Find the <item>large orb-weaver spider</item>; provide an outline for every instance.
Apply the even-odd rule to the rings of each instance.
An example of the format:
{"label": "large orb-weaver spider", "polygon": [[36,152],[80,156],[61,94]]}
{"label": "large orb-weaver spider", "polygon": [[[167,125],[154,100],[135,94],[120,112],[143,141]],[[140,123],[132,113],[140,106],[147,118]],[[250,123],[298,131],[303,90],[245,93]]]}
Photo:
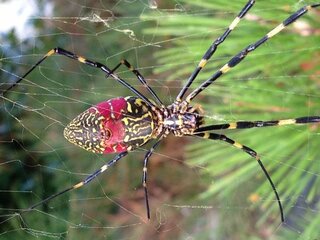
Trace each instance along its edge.
{"label": "large orb-weaver spider", "polygon": [[[320,3],[305,6],[294,13],[256,42],[249,45],[237,54],[199,86],[184,98],[186,92],[199,73],[203,69],[218,47],[229,35],[254,4],[255,0],[249,0],[237,16],[221,36],[215,40],[203,56],[198,65],[192,73],[172,104],[165,106],[154,91],[148,85],[144,77],[125,60],[121,61],[116,67],[111,70],[104,64],[90,60],[58,47],[51,50],[34,65],[20,78],[6,89],[0,96],[5,99],[4,94],[13,88],[29,74],[48,57],[56,54],[64,56],[101,70],[106,73],[106,77],[111,77],[119,82],[132,92],[138,97],[118,97],[94,105],[71,121],[64,130],[65,138],[76,145],[88,151],[101,154],[118,153],[114,158],[82,181],[33,205],[24,211],[28,211],[68,191],[82,187],[91,181],[133,150],[145,144],[151,140],[156,139],[155,143],[147,152],[144,159],[143,174],[142,180],[145,193],[145,199],[148,219],[150,219],[150,212],[147,187],[147,169],[148,161],[154,150],[165,136],[171,133],[177,137],[188,136],[194,136],[212,140],[217,140],[225,142],[241,150],[255,158],[270,183],[278,202],[282,223],[284,219],[283,210],[279,195],[273,182],[261,161],[259,155],[252,149],[233,140],[222,134],[211,132],[215,130],[232,129],[241,129],[259,127],[279,126],[293,124],[303,124],[320,122],[320,116],[307,116],[290,119],[266,121],[243,121],[203,126],[203,117],[200,113],[200,108],[191,106],[191,101],[201,92],[222,75],[241,62],[246,56],[313,8],[319,7]],[[122,64],[131,71],[154,98],[156,105],[131,85],[114,73]]]}

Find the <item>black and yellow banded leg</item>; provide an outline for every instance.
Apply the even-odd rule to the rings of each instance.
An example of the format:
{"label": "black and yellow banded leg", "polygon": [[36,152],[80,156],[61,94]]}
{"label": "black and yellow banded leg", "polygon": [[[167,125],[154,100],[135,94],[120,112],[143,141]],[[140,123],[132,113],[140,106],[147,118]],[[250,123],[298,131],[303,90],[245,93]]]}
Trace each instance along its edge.
{"label": "black and yellow banded leg", "polygon": [[189,102],[201,92],[205,89],[213,82],[221,76],[237,65],[251,52],[252,52],[268,40],[276,35],[284,29],[290,24],[292,23],[302,16],[307,12],[313,8],[319,7],[320,3],[312,5],[308,5],[303,7],[291,15],[289,17],[259,40],[254,43],[249,45],[241,51],[231,59],[208,79],[186,97],[186,102],[190,103]]}
{"label": "black and yellow banded leg", "polygon": [[228,36],[246,14],[251,8],[254,5],[255,1],[253,0],[249,0],[237,16],[232,22],[222,35],[217,38],[212,44],[206,52],[200,61],[198,65],[191,75],[190,76],[186,83],[179,93],[176,98],[176,101],[181,101],[185,93],[193,82],[197,76],[200,71],[204,68],[208,61],[212,56],[215,52],[217,48]]}
{"label": "black and yellow banded leg", "polygon": [[281,217],[281,221],[284,222],[284,217],[283,210],[279,195],[273,182],[267,171],[262,163],[260,159],[260,156],[252,149],[233,140],[224,135],[220,134],[211,133],[205,132],[201,133],[196,133],[191,136],[196,136],[212,140],[216,140],[223,141],[243,151],[248,154],[252,157],[255,158],[263,171],[269,182],[275,194],[279,206]]}
{"label": "black and yellow banded leg", "polygon": [[151,94],[155,99],[159,105],[163,106],[163,104],[162,102],[157,95],[147,83],[145,79],[138,70],[135,69],[127,60],[123,59],[122,59],[118,65],[113,69],[112,68],[112,72],[116,71],[116,69],[117,69],[122,65],[126,66],[132,73],[134,73],[137,78],[141,83]]}
{"label": "black and yellow banded leg", "polygon": [[305,116],[307,117],[302,117],[291,119],[274,120],[268,121],[241,121],[230,123],[220,124],[216,124],[202,127],[198,128],[195,132],[203,132],[215,130],[232,129],[243,129],[250,128],[269,127],[274,126],[295,125],[300,125],[314,123],[320,123],[320,116]]}
{"label": "black and yellow banded leg", "polygon": [[160,139],[152,146],[146,154],[144,160],[143,171],[142,184],[144,188],[145,196],[145,200],[147,212],[147,218],[150,219],[150,211],[148,195],[147,184],[147,167],[149,159],[151,156],[156,147],[158,146],[162,139]]}
{"label": "black and yellow banded leg", "polygon": [[150,102],[147,98],[132,86],[112,72],[107,66],[101,63],[89,60],[84,57],[77,55],[76,54],[58,47],[57,47],[53,49],[52,49],[46,54],[35,64],[21,77],[0,94],[4,96],[6,92],[7,92],[13,88],[19,83],[47,58],[55,54],[62,55],[92,67],[100,69],[102,71],[108,75],[106,76],[111,76],[112,78],[116,80],[145,101],[149,106],[154,107],[154,104]]}
{"label": "black and yellow banded leg", "polygon": [[105,171],[111,166],[115,164],[117,162],[122,158],[128,154],[128,152],[122,152],[114,157],[113,159],[101,167],[101,168],[90,175],[82,181],[62,191],[52,195],[37,203],[31,206],[27,209],[22,211],[23,212],[29,211],[35,208],[40,205],[44,204],[53,199],[63,194],[72,190],[80,188],[87,184],[97,177],[99,175]]}

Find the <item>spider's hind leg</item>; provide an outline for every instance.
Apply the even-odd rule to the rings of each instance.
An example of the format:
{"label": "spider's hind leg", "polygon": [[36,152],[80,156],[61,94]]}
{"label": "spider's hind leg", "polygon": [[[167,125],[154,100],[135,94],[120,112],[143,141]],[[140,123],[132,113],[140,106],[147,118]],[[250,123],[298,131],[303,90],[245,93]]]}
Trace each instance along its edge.
{"label": "spider's hind leg", "polygon": [[147,216],[149,220],[150,218],[150,211],[148,195],[147,184],[147,165],[150,157],[157,146],[158,146],[162,139],[160,138],[149,150],[146,154],[144,159],[143,174],[142,180],[142,184],[144,188],[145,196],[146,207],[147,211]]}
{"label": "spider's hind leg", "polygon": [[283,209],[278,192],[277,191],[275,185],[272,180],[266,169],[260,159],[260,157],[257,153],[257,152],[252,149],[233,140],[224,135],[220,134],[211,133],[205,132],[201,132],[203,133],[196,133],[190,136],[196,136],[212,140],[217,140],[225,142],[243,151],[248,154],[252,157],[255,158],[268,180],[273,190],[275,195],[278,202],[281,217],[281,221],[284,222],[284,216]]}
{"label": "spider's hind leg", "polygon": [[113,158],[112,160],[105,164],[99,169],[90,175],[82,181],[74,185],[59,192],[52,195],[37,203],[22,211],[20,212],[26,212],[36,208],[37,207],[48,202],[53,199],[63,194],[72,190],[80,188],[87,184],[97,177],[99,175],[105,171],[111,166],[115,164],[117,162],[122,158],[128,154],[129,153],[125,151],[125,152],[120,153]]}

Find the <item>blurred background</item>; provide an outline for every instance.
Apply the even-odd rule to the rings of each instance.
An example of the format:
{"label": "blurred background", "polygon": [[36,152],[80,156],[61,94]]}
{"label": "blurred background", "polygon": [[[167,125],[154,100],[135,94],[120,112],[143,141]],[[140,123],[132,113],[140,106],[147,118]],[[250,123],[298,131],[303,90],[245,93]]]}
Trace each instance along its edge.
{"label": "blurred background", "polygon": [[[166,138],[152,156],[148,169],[148,184],[151,213],[151,220],[147,222],[143,188],[141,183],[143,158],[151,143],[134,151],[87,186],[59,197],[31,211],[16,214],[37,202],[80,181],[111,159],[113,155],[102,156],[86,152],[63,139],[63,129],[74,117],[96,103],[119,96],[131,96],[131,92],[110,78],[106,79],[102,72],[61,56],[52,56],[0,100],[0,202],[1,206],[0,239],[236,239],[316,239],[320,237],[319,190],[320,173],[319,124],[227,131],[223,133],[257,151],[275,183],[284,207],[286,222],[281,224],[278,205],[273,192],[258,164],[246,154],[226,144],[193,138]],[[136,67],[166,104],[170,104],[213,40],[222,34],[247,1],[239,0],[228,3],[222,0],[178,1],[73,1],[9,0],[0,2],[0,90],[5,89],[51,49],[58,46],[113,68],[123,57]],[[319,115],[320,49],[319,9],[311,11],[249,56],[240,64],[218,80],[194,100],[194,104],[201,104],[205,111],[206,123],[223,123],[244,120],[272,120]],[[193,89],[247,45],[257,40],[302,6],[315,2],[309,1],[257,1],[246,17],[219,48],[191,88]],[[122,66],[117,73],[142,92],[150,97],[131,72]]]}

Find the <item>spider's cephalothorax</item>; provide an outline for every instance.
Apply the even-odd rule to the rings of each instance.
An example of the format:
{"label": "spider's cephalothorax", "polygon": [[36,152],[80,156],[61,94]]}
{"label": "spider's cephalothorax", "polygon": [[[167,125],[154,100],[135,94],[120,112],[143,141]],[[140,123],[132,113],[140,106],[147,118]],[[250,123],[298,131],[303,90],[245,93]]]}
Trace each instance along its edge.
{"label": "spider's cephalothorax", "polygon": [[163,124],[165,130],[167,134],[171,132],[176,136],[180,137],[184,135],[192,135],[199,126],[203,124],[203,117],[198,113],[202,112],[200,105],[196,107],[189,106],[189,103],[185,102],[175,102],[167,107],[163,112],[165,113]]}
{"label": "spider's cephalothorax", "polygon": [[[121,97],[108,100],[95,105],[79,115],[67,125],[64,131],[64,136],[71,142],[91,152],[104,154],[111,153],[118,153],[115,157],[82,181],[33,205],[28,209],[32,209],[52,199],[73,189],[79,188],[87,184],[122,158],[130,151],[143,145],[153,138],[157,141],[147,151],[144,158],[142,183],[144,188],[147,212],[147,217],[150,219],[147,185],[147,165],[150,157],[163,138],[171,133],[178,137],[185,136],[191,136],[224,142],[247,153],[257,161],[274,191],[279,207],[282,221],[284,221],[283,210],[279,195],[273,182],[258,155],[254,150],[233,140],[222,134],[213,132],[225,129],[240,129],[262,127],[278,126],[294,124],[320,123],[320,116],[308,116],[281,120],[263,121],[243,121],[202,126],[203,122],[201,107],[194,107],[190,105],[193,99],[220,77],[237,65],[252,52],[264,43],[276,35],[307,12],[313,8],[319,7],[320,3],[305,6],[295,12],[273,29],[257,41],[249,45],[232,57],[226,64],[222,66],[205,81],[185,97],[184,96],[200,72],[204,68],[219,46],[230,34],[254,4],[255,0],[248,0],[247,3],[222,35],[215,40],[205,53],[185,84],[178,94],[174,103],[166,107],[148,84],[142,75],[125,60],[121,60],[119,64],[111,70],[108,66],[98,62],[90,60],[58,47],[51,50],[15,82],[8,87],[0,96],[5,100],[4,94],[13,88],[20,82],[48,57],[57,54],[64,56],[98,69],[105,73],[107,77],[113,78],[133,92],[137,97]],[[156,102],[151,101],[131,85],[113,72],[122,65],[126,66],[153,97]]]}

